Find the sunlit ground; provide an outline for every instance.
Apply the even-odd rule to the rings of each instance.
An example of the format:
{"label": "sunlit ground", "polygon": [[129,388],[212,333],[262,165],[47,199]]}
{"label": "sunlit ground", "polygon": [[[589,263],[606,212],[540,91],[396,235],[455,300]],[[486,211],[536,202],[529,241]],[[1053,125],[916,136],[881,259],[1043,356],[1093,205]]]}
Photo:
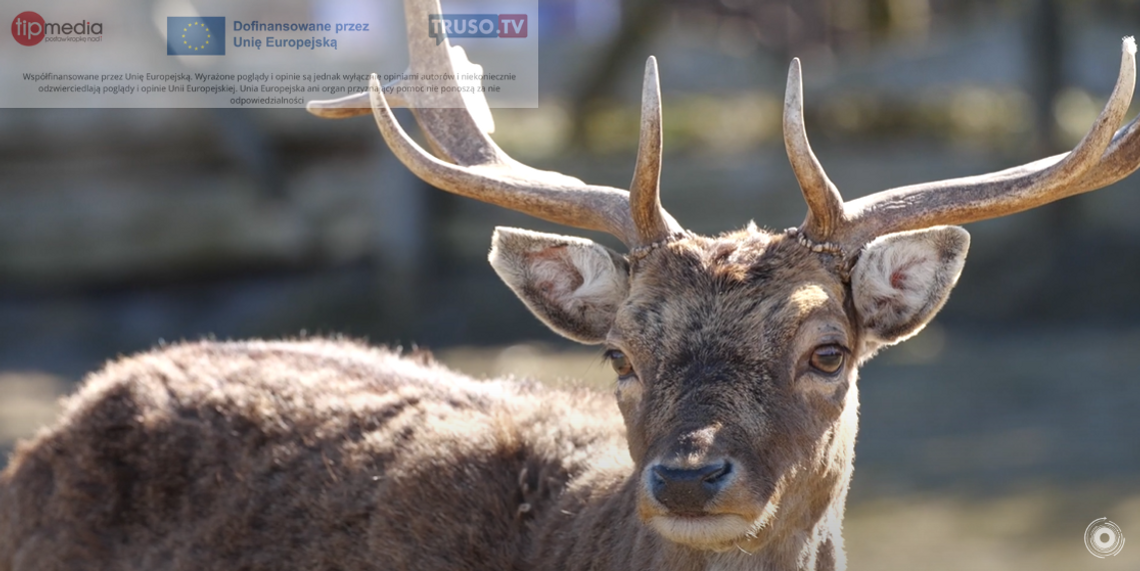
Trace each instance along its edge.
{"label": "sunlit ground", "polygon": [[[1017,335],[949,332],[935,327],[914,340],[884,353],[862,369],[861,435],[844,532],[851,570],[1131,570],[1140,569],[1140,419],[1140,377],[1132,361],[1140,330],[1023,332]],[[537,379],[555,386],[586,385],[608,392],[614,376],[596,348],[565,350],[535,343],[498,348],[454,348],[436,351],[437,359],[476,377],[512,376]],[[10,450],[15,438],[28,436],[58,414],[56,399],[72,386],[66,381],[43,373],[0,372],[0,450]],[[1085,549],[1083,538],[1086,525],[1102,516],[1114,521],[1131,540],[1117,557],[1098,560]]]}
{"label": "sunlit ground", "polygon": [[[1130,491],[1087,485],[1062,488],[1054,487],[1008,493],[995,497],[948,494],[922,494],[851,502],[848,508],[844,532],[850,567],[853,571],[920,569],[927,571],[990,571],[1029,570],[1084,571],[1135,570],[1140,568],[1140,540],[1127,541],[1129,537],[1140,538],[1140,494],[1134,485]],[[1117,556],[1101,559],[1093,557],[1084,546],[1083,535],[1088,523],[1105,516],[1119,525],[1126,538],[1125,546]],[[1099,511],[1091,506],[1104,506]]]}
{"label": "sunlit ground", "polygon": [[0,372],[0,449],[9,449],[16,439],[32,435],[39,428],[51,423],[60,410],[57,399],[72,387],[64,379],[43,373],[27,372]]}

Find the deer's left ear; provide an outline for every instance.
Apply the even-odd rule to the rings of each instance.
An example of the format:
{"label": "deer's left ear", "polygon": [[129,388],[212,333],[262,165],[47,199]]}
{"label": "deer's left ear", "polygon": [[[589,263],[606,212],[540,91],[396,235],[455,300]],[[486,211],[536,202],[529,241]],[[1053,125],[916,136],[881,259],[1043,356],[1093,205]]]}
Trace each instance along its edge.
{"label": "deer's left ear", "polygon": [[595,344],[603,341],[612,325],[619,305],[627,298],[629,289],[628,264],[620,254],[589,240],[580,238],[535,232],[511,228],[496,228],[489,260],[495,271],[536,316],[559,334],[582,343]]}
{"label": "deer's left ear", "polygon": [[942,226],[922,230],[893,233],[879,237],[865,247],[852,271],[851,284],[856,311],[864,330],[869,350],[899,342],[917,333],[932,319],[945,303],[962,270],[970,242],[969,234],[961,227]]}

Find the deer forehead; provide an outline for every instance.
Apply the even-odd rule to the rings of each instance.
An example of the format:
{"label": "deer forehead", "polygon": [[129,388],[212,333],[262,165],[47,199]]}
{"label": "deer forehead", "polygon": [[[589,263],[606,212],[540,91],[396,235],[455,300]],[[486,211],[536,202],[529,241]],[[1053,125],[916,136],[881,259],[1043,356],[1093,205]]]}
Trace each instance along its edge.
{"label": "deer forehead", "polygon": [[816,311],[825,307],[832,298],[819,284],[805,284],[795,288],[789,297],[790,306],[798,316],[805,317]]}
{"label": "deer forehead", "polygon": [[847,320],[844,305],[846,294],[843,283],[822,257],[792,242],[764,242],[763,246],[735,237],[732,241],[696,238],[665,248],[638,262],[633,271],[629,297],[617,313],[611,337],[655,354],[695,345],[714,346],[752,358],[767,352],[765,345],[775,342],[785,344],[810,320]]}

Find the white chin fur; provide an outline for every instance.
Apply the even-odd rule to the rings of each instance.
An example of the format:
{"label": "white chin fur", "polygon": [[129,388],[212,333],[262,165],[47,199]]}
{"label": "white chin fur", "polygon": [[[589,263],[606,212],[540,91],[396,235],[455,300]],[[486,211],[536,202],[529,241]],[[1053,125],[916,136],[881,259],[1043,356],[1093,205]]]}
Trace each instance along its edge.
{"label": "white chin fur", "polygon": [[740,516],[731,514],[721,514],[699,517],[653,516],[649,521],[650,526],[667,540],[693,547],[709,549],[725,549],[752,531],[753,523]]}

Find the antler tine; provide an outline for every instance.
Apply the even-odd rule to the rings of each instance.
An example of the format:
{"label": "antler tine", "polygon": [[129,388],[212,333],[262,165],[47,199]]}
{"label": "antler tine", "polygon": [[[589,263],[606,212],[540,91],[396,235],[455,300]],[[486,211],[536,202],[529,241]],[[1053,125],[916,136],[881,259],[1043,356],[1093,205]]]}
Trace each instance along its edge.
{"label": "antler tine", "polygon": [[[343,119],[371,113],[370,100],[368,92],[361,92],[330,100],[319,100],[309,101],[306,105],[306,110],[316,116],[328,119]],[[392,92],[393,84],[384,85],[383,89],[389,90],[389,105],[393,107],[409,107],[408,101]]]}
{"label": "antler tine", "polygon": [[558,173],[535,170],[518,163],[503,154],[489,139],[485,139],[486,161],[473,165],[455,165],[435,158],[413,141],[401,127],[387,104],[378,79],[374,74],[370,82],[370,94],[373,113],[381,134],[397,158],[421,179],[445,191],[523,212],[549,221],[574,227],[603,231],[614,235],[632,248],[641,245],[629,213],[628,193],[619,189],[588,185]]}
{"label": "antler tine", "polygon": [[1017,167],[984,175],[919,184],[887,190],[845,203],[847,221],[840,230],[842,243],[857,247],[882,234],[943,224],[962,224],[1016,213],[1112,183],[1136,169],[1140,143],[1136,121],[1114,134],[1130,104],[1135,80],[1135,41],[1130,37],[1124,39],[1119,77],[1107,104],[1090,130],[1073,151]]}
{"label": "antler tine", "polygon": [[1102,188],[1125,178],[1140,167],[1140,115],[1118,131],[1097,166],[1089,172],[1080,180],[1076,194]]}
{"label": "antler tine", "polygon": [[[432,69],[436,66],[450,64],[457,77],[482,75],[483,67],[469,61],[462,46],[451,46],[447,51],[432,50],[427,58],[414,51],[412,64],[401,77],[383,85],[385,96],[390,107],[406,107],[416,109],[417,100],[421,103],[418,107],[427,108],[437,105],[451,106],[456,105],[465,107],[481,130],[487,133],[494,133],[494,121],[483,93],[463,91],[461,96],[447,95],[430,95],[417,99],[415,87],[422,84],[418,79],[418,72]],[[330,119],[342,119],[371,113],[370,97],[366,91],[335,99],[311,101],[307,103],[306,110],[319,117]]]}
{"label": "antler tine", "polygon": [[[320,116],[334,118],[351,116],[363,96],[367,98],[381,134],[396,156],[421,179],[443,190],[526,213],[559,224],[611,233],[632,249],[646,244],[681,227],[661,209],[655,193],[660,166],[660,102],[655,103],[656,119],[646,121],[653,129],[658,143],[652,144],[653,134],[643,136],[634,193],[642,202],[651,199],[658,212],[654,214],[641,205],[637,209],[637,216],[644,216],[641,226],[635,223],[628,192],[605,186],[588,185],[575,178],[557,173],[530,168],[507,156],[487,135],[494,127],[483,94],[466,94],[457,89],[410,89],[404,96],[433,152],[444,160],[432,156],[411,139],[395,119],[377,75],[370,77],[369,92],[335,100],[311,103],[308,110]],[[441,13],[438,0],[404,0],[409,49],[409,83],[426,74],[435,76],[482,75],[482,68],[468,61],[462,49],[430,37],[421,29],[431,14]],[[457,69],[473,74],[455,74]],[[655,67],[652,84],[656,87]],[[654,102],[660,98],[654,90]]]}
{"label": "antler tine", "polygon": [[655,57],[650,56],[646,63],[643,86],[640,133],[636,167],[630,190],[630,210],[639,241],[643,244],[651,244],[666,238],[681,229],[664,210],[660,201],[659,185],[663,140],[660,88]]}
{"label": "antler tine", "polygon": [[803,96],[800,60],[794,57],[789,68],[783,118],[783,130],[786,152],[809,209],[808,215],[800,230],[814,240],[827,241],[843,219],[843,200],[837,188],[829,179],[811,148],[807,136],[803,114]]}

